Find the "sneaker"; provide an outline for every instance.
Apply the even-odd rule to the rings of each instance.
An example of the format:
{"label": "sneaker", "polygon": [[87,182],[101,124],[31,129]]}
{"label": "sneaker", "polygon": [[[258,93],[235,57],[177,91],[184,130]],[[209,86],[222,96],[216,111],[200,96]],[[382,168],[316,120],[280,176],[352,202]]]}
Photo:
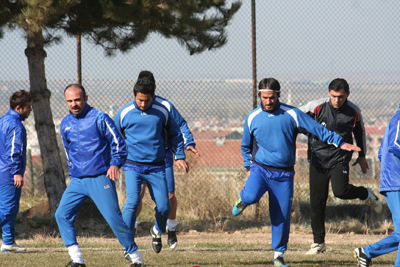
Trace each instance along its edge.
{"label": "sneaker", "polygon": [[137,262],[135,264],[134,262],[131,266],[130,264],[130,267],[144,267],[145,265],[143,263]]}
{"label": "sneaker", "polygon": [[280,257],[275,258],[273,262],[274,266],[277,267],[288,267],[290,266],[286,264],[283,258],[284,257],[278,256]]}
{"label": "sneaker", "polygon": [[178,241],[177,243],[176,231],[174,231],[168,230],[168,239],[167,243],[168,245],[171,249],[175,249],[177,246]]}
{"label": "sneaker", "polygon": [[357,259],[358,265],[360,267],[369,267],[372,263],[371,264],[371,259],[368,258],[364,252],[363,248],[356,248],[353,253],[355,258]]}
{"label": "sneaker", "polygon": [[235,203],[233,206],[232,210],[232,214],[235,216],[236,216],[242,213],[243,211],[247,206],[248,205],[243,204],[242,200],[241,199],[240,197]]}
{"label": "sneaker", "polygon": [[128,252],[124,251],[124,256],[125,260],[130,261],[131,261],[131,260],[130,256]]}
{"label": "sneaker", "polygon": [[162,247],[161,237],[157,237],[156,233],[154,233],[153,228],[154,228],[153,226],[150,230],[150,232],[152,236],[152,247],[154,251],[154,252],[159,253],[161,251]]}
{"label": "sneaker", "polygon": [[304,255],[314,255],[325,252],[326,251],[326,247],[324,243],[318,244],[319,243],[314,243],[311,245],[311,249]]}
{"label": "sneaker", "polygon": [[380,213],[382,212],[382,204],[380,200],[378,198],[373,192],[370,188],[367,188],[367,189],[369,193],[369,197],[365,200],[365,204],[366,204],[372,207],[375,211],[375,212]]}
{"label": "sneaker", "polygon": [[87,266],[83,263],[76,263],[72,261],[70,261],[66,266],[66,267],[70,266],[71,267],[85,267]]}
{"label": "sneaker", "polygon": [[14,244],[10,245],[2,244],[1,247],[1,251],[19,252],[25,252],[27,249],[24,247],[18,246],[14,241]]}

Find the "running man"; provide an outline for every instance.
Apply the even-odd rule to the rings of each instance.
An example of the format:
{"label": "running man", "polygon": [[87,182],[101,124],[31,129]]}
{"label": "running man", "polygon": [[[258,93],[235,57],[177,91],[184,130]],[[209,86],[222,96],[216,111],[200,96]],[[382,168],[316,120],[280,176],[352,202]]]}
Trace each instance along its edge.
{"label": "running man", "polygon": [[239,198],[233,206],[232,212],[236,217],[249,205],[259,202],[260,198],[268,191],[270,216],[272,232],[272,247],[274,251],[273,265],[277,267],[288,267],[284,260],[284,253],[287,249],[287,244],[289,239],[291,210],[293,195],[293,185],[295,157],[295,144],[298,133],[312,135],[334,146],[348,151],[353,150],[359,151],[360,149],[354,145],[343,142],[343,138],[337,134],[329,131],[316,122],[307,115],[296,108],[280,102],[280,84],[275,78],[269,78],[259,81],[259,96],[261,100],[261,106],[249,113],[245,121],[241,149],[248,178]]}
{"label": "running man", "polygon": [[61,134],[69,168],[69,173],[71,180],[63,195],[58,208],[55,214],[61,237],[68,250],[71,260],[67,266],[76,267],[85,267],[81,251],[76,239],[74,224],[75,218],[89,196],[92,199],[131,259],[132,265],[137,267],[144,266],[143,261],[134,240],[133,233],[123,220],[119,206],[115,183],[119,178],[119,169],[125,162],[127,155],[126,144],[111,118],[106,114],[92,107],[87,104],[88,97],[83,86],[76,84],[72,84],[65,87],[64,94],[70,113],[61,122]]}
{"label": "running man", "polygon": [[[166,165],[166,170],[165,170],[168,187],[169,198],[171,210],[167,223],[168,240],[167,241],[168,246],[172,249],[175,249],[178,243],[176,234],[177,220],[176,214],[177,212],[177,199],[175,193],[175,183],[173,167],[173,152],[170,144],[168,144],[165,161]],[[165,99],[155,94],[154,101],[164,106],[168,111],[173,120],[174,120],[181,130],[182,136],[184,140],[185,150],[190,151],[196,155],[200,157],[200,153],[195,149],[195,143],[191,132],[186,122],[172,103]],[[153,73],[149,71],[141,71],[138,77],[138,80],[143,79],[148,79],[154,83],[156,90],[156,85]],[[138,224],[138,218],[142,208],[142,201],[141,200],[136,216],[135,229]],[[141,199],[143,198],[145,194],[146,184],[142,184]]]}
{"label": "running man", "polygon": [[155,212],[156,222],[150,231],[152,238],[152,245],[153,249],[157,254],[162,250],[161,233],[166,232],[166,225],[170,212],[170,207],[167,182],[165,175],[165,163],[167,138],[171,139],[171,145],[175,155],[175,161],[178,167],[183,169],[188,173],[188,167],[185,160],[184,143],[179,127],[170,115],[168,111],[165,107],[154,100],[155,92],[155,84],[148,79],[139,79],[134,86],[134,100],[119,110],[114,120],[117,127],[124,136],[128,147],[128,155],[127,160],[123,168],[125,172],[125,176],[127,200],[123,208],[123,219],[134,233],[135,228],[136,214],[141,200],[140,195],[142,183],[146,183],[149,188],[152,199],[156,205]]}
{"label": "running man", "polygon": [[[382,204],[372,190],[361,186],[357,187],[349,183],[349,162],[351,161],[353,152],[339,149],[309,135],[308,142],[308,158],[310,165],[309,177],[310,189],[311,217],[311,223],[314,241],[306,255],[312,255],[325,252],[326,248],[325,243],[325,212],[329,189],[329,181],[331,181],[331,185],[334,196],[341,199],[356,199],[365,200],[365,204],[369,205],[379,214],[382,210]],[[327,129],[333,131],[342,136],[344,141],[353,144],[353,133],[357,144],[361,149],[356,160],[352,166],[359,164],[363,173],[367,173],[369,167],[365,157],[366,153],[366,138],[363,120],[360,109],[353,103],[347,100],[350,93],[349,86],[346,80],[338,78],[333,80],[329,85],[328,91],[329,97],[312,101],[298,109],[306,113]]]}

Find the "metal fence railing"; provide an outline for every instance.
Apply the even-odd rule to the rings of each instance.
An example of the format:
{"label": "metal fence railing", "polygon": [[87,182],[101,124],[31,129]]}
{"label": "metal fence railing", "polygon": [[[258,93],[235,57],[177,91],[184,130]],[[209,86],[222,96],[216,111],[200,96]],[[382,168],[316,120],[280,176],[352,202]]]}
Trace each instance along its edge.
{"label": "metal fence railing", "polygon": [[[247,114],[252,110],[252,70],[251,1],[243,1],[242,6],[228,27],[228,43],[220,49],[192,56],[174,40],[168,39],[152,34],[145,43],[126,54],[118,54],[110,58],[105,56],[102,49],[94,46],[82,36],[82,82],[87,91],[89,104],[108,113],[111,117],[133,97],[132,88],[140,71],[145,69],[154,72],[157,86],[157,94],[171,101],[188,122],[202,157],[198,158],[188,155],[191,171],[188,175],[176,170],[177,195],[180,200],[179,213],[198,217],[227,216],[246,180],[240,149],[243,124]],[[379,164],[377,155],[385,126],[400,104],[399,25],[400,1],[345,1],[331,0],[311,1],[307,0],[285,1],[256,1],[257,51],[257,80],[268,77],[275,77],[280,81],[282,89],[281,101],[298,107],[312,100],[328,96],[327,86],[332,79],[340,77],[349,81],[351,94],[349,99],[361,108],[368,137],[368,158],[370,169],[367,174],[362,174],[359,167],[351,167],[351,183],[361,185],[367,185],[379,191]],[[63,90],[67,84],[76,82],[76,39],[64,35],[62,43],[47,48],[46,68],[47,86],[52,93],[51,106],[57,133],[62,118],[69,112],[64,100]],[[0,115],[6,114],[9,96],[16,90],[29,88],[27,59],[24,54],[26,42],[21,31],[6,32],[0,44]],[[26,122],[30,155],[26,178],[25,195],[45,196],[39,149],[32,115]],[[295,198],[299,201],[308,201],[308,164],[306,158],[306,137],[298,137],[295,185]],[[330,196],[329,201],[348,203]],[[214,211],[206,203],[213,203]],[[269,206],[261,204],[261,208]]]}

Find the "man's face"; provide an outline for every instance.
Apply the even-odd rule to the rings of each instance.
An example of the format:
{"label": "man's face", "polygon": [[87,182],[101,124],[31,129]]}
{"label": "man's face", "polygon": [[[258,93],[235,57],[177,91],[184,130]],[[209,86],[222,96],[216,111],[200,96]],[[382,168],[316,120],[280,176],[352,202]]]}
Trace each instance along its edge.
{"label": "man's face", "polygon": [[278,96],[276,92],[272,91],[260,91],[259,94],[261,100],[262,106],[266,111],[273,111],[276,106],[278,103]]}
{"label": "man's face", "polygon": [[334,108],[339,109],[344,103],[348,97],[350,93],[350,90],[347,94],[344,90],[345,89],[340,89],[339,91],[329,90],[329,94],[331,103]]}
{"label": "man's face", "polygon": [[31,103],[32,102],[27,102],[24,107],[17,106],[15,110],[21,115],[25,118],[28,118],[32,110]]}
{"label": "man's face", "polygon": [[152,102],[153,97],[149,94],[136,93],[135,100],[136,104],[140,110],[144,111],[144,110],[148,109]]}
{"label": "man's face", "polygon": [[70,111],[75,115],[77,115],[81,113],[85,106],[88,98],[87,96],[83,97],[83,92],[81,89],[74,87],[69,87],[65,92],[65,98]]}

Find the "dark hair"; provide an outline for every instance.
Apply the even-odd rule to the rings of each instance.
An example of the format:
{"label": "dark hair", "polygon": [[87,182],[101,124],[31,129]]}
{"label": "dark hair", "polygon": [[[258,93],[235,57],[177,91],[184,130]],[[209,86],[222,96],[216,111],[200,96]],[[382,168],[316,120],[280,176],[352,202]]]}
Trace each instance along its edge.
{"label": "dark hair", "polygon": [[147,70],[146,70],[139,72],[138,80],[141,79],[146,79],[150,80],[155,86],[155,81],[153,73]]}
{"label": "dark hair", "polygon": [[347,93],[349,92],[349,86],[346,80],[341,78],[337,78],[333,80],[332,80],[330,84],[329,85],[329,91],[331,90],[338,91],[342,89]]}
{"label": "dark hair", "polygon": [[273,78],[263,78],[259,83],[259,89],[267,89],[267,88],[275,91],[279,91],[279,92],[276,92],[277,95],[280,96],[280,83],[275,79]]}
{"label": "dark hair", "polygon": [[133,91],[135,96],[139,93],[150,95],[153,97],[155,94],[155,86],[153,82],[151,80],[147,79],[143,78],[145,79],[139,79],[136,83]]}
{"label": "dark hair", "polygon": [[10,108],[15,110],[16,107],[19,106],[22,108],[25,107],[28,102],[31,102],[31,93],[24,90],[20,90],[12,94],[12,95],[10,98]]}
{"label": "dark hair", "polygon": [[83,86],[79,84],[69,84],[64,90],[64,95],[65,95],[66,90],[72,87],[74,87],[82,90],[84,99],[86,95],[86,92]]}

